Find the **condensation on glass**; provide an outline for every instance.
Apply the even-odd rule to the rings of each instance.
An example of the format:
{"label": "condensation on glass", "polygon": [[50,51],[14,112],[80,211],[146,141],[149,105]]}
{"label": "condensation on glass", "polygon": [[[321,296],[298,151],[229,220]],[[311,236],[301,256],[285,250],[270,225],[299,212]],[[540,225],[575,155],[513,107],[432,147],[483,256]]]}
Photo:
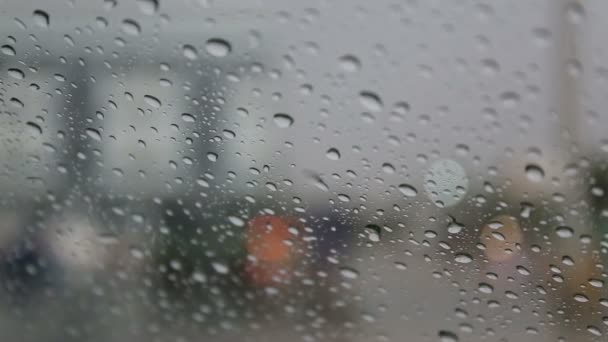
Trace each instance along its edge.
{"label": "condensation on glass", "polygon": [[477,1],[223,0],[66,0],[28,1],[4,0],[0,14],[0,340],[4,341],[135,341],[182,342],[205,341],[606,341],[608,337],[608,117],[608,43],[605,38],[608,3],[600,0]]}

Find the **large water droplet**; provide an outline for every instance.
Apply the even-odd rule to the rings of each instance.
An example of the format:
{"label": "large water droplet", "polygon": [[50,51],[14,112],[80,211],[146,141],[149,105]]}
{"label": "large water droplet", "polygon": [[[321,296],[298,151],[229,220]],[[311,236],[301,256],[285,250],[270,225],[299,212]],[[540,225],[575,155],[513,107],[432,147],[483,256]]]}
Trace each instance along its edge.
{"label": "large water droplet", "polygon": [[532,182],[539,182],[543,180],[544,176],[544,170],[540,167],[534,164],[530,164],[525,167],[526,177]]}
{"label": "large water droplet", "polygon": [[294,120],[290,115],[283,113],[278,113],[273,116],[273,120],[277,127],[284,128],[290,127],[294,122]]}
{"label": "large water droplet", "polygon": [[184,45],[183,46],[183,56],[190,60],[196,60],[198,57],[198,53],[197,49],[193,46],[188,44]]}
{"label": "large water droplet", "polygon": [[345,55],[339,58],[339,65],[342,70],[346,72],[351,72],[349,73],[355,72],[359,70],[361,66],[360,62],[357,57],[356,57],[352,55]]}
{"label": "large water droplet", "polygon": [[561,238],[570,238],[574,235],[574,231],[571,227],[565,226],[560,226],[555,229],[556,234]]}
{"label": "large water droplet", "polygon": [[372,112],[380,112],[383,108],[383,104],[381,98],[375,93],[368,91],[362,91],[359,95],[359,100],[363,107],[368,110]]}
{"label": "large water droplet", "polygon": [[408,184],[400,184],[398,187],[402,194],[406,196],[407,197],[415,197],[417,194],[418,193],[416,188]]}
{"label": "large water droplet", "polygon": [[231,47],[230,43],[225,40],[218,38],[213,38],[206,41],[205,47],[206,51],[211,55],[215,57],[224,57],[228,55],[231,51],[232,47]]}
{"label": "large water droplet", "polygon": [[340,159],[341,157],[339,150],[335,148],[331,148],[327,150],[326,155],[327,158],[335,161]]}
{"label": "large water droplet", "polygon": [[470,254],[464,253],[459,253],[455,255],[455,259],[454,260],[459,263],[463,263],[465,264],[469,263],[473,261],[473,259]]}
{"label": "large water droplet", "polygon": [[19,69],[15,68],[11,68],[7,70],[8,75],[16,79],[22,80],[25,76],[24,73]]}
{"label": "large water droplet", "polygon": [[34,22],[37,26],[47,28],[50,24],[50,18],[47,12],[46,12],[42,10],[35,10],[33,13],[33,20]]}
{"label": "large water droplet", "polygon": [[101,135],[98,130],[97,130],[93,128],[86,128],[86,132],[88,136],[97,141],[101,141]]}
{"label": "large water droplet", "polygon": [[359,274],[360,273],[356,270],[352,268],[348,267],[341,267],[340,269],[340,273],[342,277],[349,279],[354,279],[358,278]]}
{"label": "large water droplet", "polygon": [[140,34],[141,30],[141,28],[137,22],[131,19],[124,19],[122,23],[122,31],[127,34],[132,36],[136,36]]}
{"label": "large water droplet", "polygon": [[147,15],[152,15],[156,13],[158,9],[159,5],[158,0],[137,0],[137,4],[141,12]]}
{"label": "large water droplet", "polygon": [[157,98],[153,96],[149,95],[145,95],[144,97],[144,101],[149,105],[152,107],[157,108],[161,107],[161,101]]}

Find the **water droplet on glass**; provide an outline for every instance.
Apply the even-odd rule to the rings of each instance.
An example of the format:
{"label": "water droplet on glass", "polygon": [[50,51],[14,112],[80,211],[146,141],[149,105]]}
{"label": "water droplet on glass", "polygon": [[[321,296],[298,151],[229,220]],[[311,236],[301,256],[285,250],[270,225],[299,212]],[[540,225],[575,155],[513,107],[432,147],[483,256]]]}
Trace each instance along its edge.
{"label": "water droplet on glass", "polygon": [[149,105],[154,108],[158,108],[161,107],[161,101],[157,98],[153,96],[149,95],[145,95],[144,97],[144,101]]}
{"label": "water droplet on glass", "polygon": [[88,136],[97,141],[101,141],[101,135],[98,130],[97,130],[93,128],[86,128],[86,132]]}
{"label": "water droplet on glass", "polygon": [[8,75],[16,79],[22,80],[25,76],[24,73],[19,69],[15,68],[11,68],[7,70]]}
{"label": "water droplet on glass", "polygon": [[380,112],[383,108],[383,104],[381,98],[376,94],[372,92],[368,91],[364,91],[359,94],[359,100],[363,107],[368,110],[372,112]]}
{"label": "water droplet on glass", "polygon": [[493,293],[494,289],[490,284],[484,283],[479,283],[479,284],[478,288],[480,292],[485,294],[489,294]]}
{"label": "water droplet on glass", "polygon": [[132,36],[136,36],[140,34],[141,30],[141,28],[137,22],[131,19],[124,19],[122,23],[122,31],[127,34]]}
{"label": "water droplet on glass", "polygon": [[229,272],[229,268],[226,264],[218,262],[212,262],[211,265],[215,272],[219,273],[220,274],[228,274]]}
{"label": "water droplet on glass", "polygon": [[534,182],[539,182],[543,180],[544,176],[544,170],[537,165],[533,164],[530,164],[525,167],[526,176],[529,181]]}
{"label": "water droplet on glass", "polygon": [[283,113],[278,113],[273,116],[273,120],[276,126],[277,126],[281,128],[285,128],[289,127],[294,124],[294,120],[290,115]]}
{"label": "water droplet on glass", "polygon": [[217,154],[213,152],[208,152],[207,155],[208,160],[212,161],[213,162],[217,161],[218,157],[218,154]]}
{"label": "water droplet on glass", "polygon": [[225,40],[218,38],[213,38],[206,41],[205,49],[211,56],[218,57],[224,57],[228,55],[231,51],[232,47],[231,47],[230,43]]}
{"label": "water droplet on glass", "polygon": [[378,242],[380,241],[381,229],[379,226],[372,224],[368,224],[365,228],[365,232],[367,235],[368,239],[372,242]]}
{"label": "water droplet on glass", "polygon": [[460,253],[455,255],[455,259],[454,259],[456,262],[466,264],[472,262],[473,260],[472,256],[468,254],[464,253]]}
{"label": "water droplet on glass", "polygon": [[8,45],[3,45],[1,48],[1,50],[4,55],[13,56],[17,53],[16,52],[14,48],[12,46]]}
{"label": "water droplet on glass", "polygon": [[183,46],[183,56],[190,60],[196,60],[198,57],[198,53],[197,49],[193,46],[188,44],[184,45]]}
{"label": "water droplet on glass", "polygon": [[402,194],[406,196],[407,197],[415,197],[417,194],[418,193],[416,188],[408,184],[400,184],[398,187]]}
{"label": "water droplet on glass", "polygon": [[35,10],[33,13],[33,20],[34,22],[37,26],[47,28],[50,24],[50,18],[47,12],[46,12],[42,10]]}
{"label": "water droplet on glass", "polygon": [[228,220],[234,225],[238,227],[242,227],[245,225],[245,221],[242,219],[238,217],[234,216],[228,216]]}
{"label": "water droplet on glass", "polygon": [[356,57],[352,55],[344,55],[339,58],[339,65],[342,70],[350,73],[355,72],[359,70],[361,66],[361,64],[357,57]]}
{"label": "water droplet on glass", "polygon": [[555,229],[556,234],[561,238],[570,238],[574,235],[574,231],[571,227],[565,226],[560,226]]}
{"label": "water droplet on glass", "polygon": [[326,157],[331,160],[335,161],[340,159],[341,156],[339,150],[335,148],[331,148],[326,151]]}
{"label": "water droplet on glass", "polygon": [[195,122],[195,117],[188,113],[182,113],[181,117],[184,122],[190,122],[188,123]]}
{"label": "water droplet on glass", "polygon": [[342,267],[341,266],[340,271],[341,276],[347,279],[354,279],[358,278],[359,274],[360,273],[356,270],[352,268],[348,267]]}
{"label": "water droplet on glass", "polygon": [[440,330],[438,334],[440,342],[458,342],[458,336],[452,332],[444,330]]}
{"label": "water droplet on glass", "polygon": [[30,134],[34,136],[38,136],[42,135],[43,130],[42,129],[38,124],[30,121],[29,120],[26,124],[26,128]]}
{"label": "water droplet on glass", "polygon": [[156,13],[158,9],[159,5],[158,0],[137,0],[137,4],[141,12],[147,15],[152,15]]}

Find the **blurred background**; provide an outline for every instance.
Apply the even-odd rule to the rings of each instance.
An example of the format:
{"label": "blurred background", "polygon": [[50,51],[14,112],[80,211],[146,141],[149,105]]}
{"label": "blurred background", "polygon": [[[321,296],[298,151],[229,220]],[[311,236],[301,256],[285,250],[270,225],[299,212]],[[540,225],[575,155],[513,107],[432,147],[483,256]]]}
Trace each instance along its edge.
{"label": "blurred background", "polygon": [[608,84],[606,25],[607,2],[566,0],[501,1],[333,0],[293,1],[265,0],[64,0],[30,1],[1,0],[0,13],[0,339],[8,341],[140,341],[153,342],[230,341],[605,341],[608,335],[608,116],[605,112]]}

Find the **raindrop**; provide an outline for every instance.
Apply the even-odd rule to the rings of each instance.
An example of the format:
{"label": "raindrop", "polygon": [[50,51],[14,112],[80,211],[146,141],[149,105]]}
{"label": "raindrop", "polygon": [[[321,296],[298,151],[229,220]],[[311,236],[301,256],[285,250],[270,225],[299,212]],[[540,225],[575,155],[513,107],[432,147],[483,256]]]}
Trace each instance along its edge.
{"label": "raindrop", "polygon": [[26,128],[30,133],[31,135],[38,136],[42,135],[43,130],[42,129],[38,124],[30,121],[29,120],[26,124]]}
{"label": "raindrop", "polygon": [[339,160],[341,157],[339,150],[335,148],[331,148],[327,150],[326,155],[327,158],[334,161]]}
{"label": "raindrop", "polygon": [[526,176],[530,182],[539,182],[543,180],[545,174],[543,169],[537,165],[531,164],[530,164],[525,167]]}
{"label": "raindrop", "polygon": [[195,117],[188,113],[182,113],[181,117],[184,122],[190,122],[188,123],[195,122]]}
{"label": "raindrop", "polygon": [[440,330],[438,334],[440,342],[458,342],[458,336],[452,332],[444,330]]}
{"label": "raindrop", "polygon": [[218,157],[218,155],[217,154],[212,152],[208,152],[207,155],[208,160],[209,160],[213,162],[217,161]]}
{"label": "raindrop", "polygon": [[365,226],[365,231],[369,240],[372,242],[378,242],[380,241],[381,229],[379,226],[372,224],[367,224],[369,225]]}
{"label": "raindrop", "polygon": [[383,104],[381,98],[376,94],[372,92],[368,91],[363,91],[359,93],[359,100],[363,107],[368,110],[372,112],[380,112],[383,108]]}
{"label": "raindrop", "polygon": [[1,48],[2,53],[9,56],[14,56],[16,53],[15,49],[12,46],[8,45],[3,45]]}
{"label": "raindrop", "polygon": [[454,260],[459,263],[467,264],[473,261],[472,255],[464,253],[460,253],[455,255],[455,259]]}
{"label": "raindrop", "polygon": [[25,76],[24,73],[19,69],[15,68],[11,68],[7,70],[8,75],[16,79],[22,80]]}
{"label": "raindrop", "polygon": [[93,128],[86,128],[86,130],[85,130],[88,136],[97,141],[101,141],[101,135],[99,131]]}
{"label": "raindrop", "polygon": [[217,57],[224,57],[228,55],[231,51],[232,47],[231,47],[230,43],[225,40],[218,38],[213,38],[206,41],[205,47],[206,51],[212,56]]}
{"label": "raindrop", "polygon": [[242,227],[245,225],[245,221],[242,219],[238,217],[234,216],[228,216],[228,220],[234,225],[238,227]]}
{"label": "raindrop", "polygon": [[141,28],[137,22],[131,19],[124,19],[122,23],[122,31],[127,34],[132,36],[136,36],[140,34],[141,30]]}
{"label": "raindrop", "polygon": [[340,273],[342,277],[349,279],[355,279],[359,277],[359,272],[356,270],[352,268],[348,267],[341,267],[340,269]]}
{"label": "raindrop", "polygon": [[157,108],[161,107],[161,101],[157,98],[150,95],[144,95],[144,101],[149,105],[152,107]]}
{"label": "raindrop", "polygon": [[281,128],[286,128],[292,126],[294,122],[294,120],[290,115],[283,113],[278,113],[273,116],[273,120],[275,124],[275,125]]}
{"label": "raindrop", "polygon": [[196,60],[198,57],[198,53],[197,49],[193,46],[188,44],[184,45],[183,46],[183,56],[190,60]]}
{"label": "raindrop", "polygon": [[33,20],[36,25],[42,27],[47,28],[50,24],[50,18],[47,12],[40,10],[35,10],[33,13]]}
{"label": "raindrop", "polygon": [[158,0],[137,0],[137,4],[141,12],[147,15],[152,15],[156,13],[158,9],[159,5]]}
{"label": "raindrop", "polygon": [[9,103],[13,106],[17,108],[23,108],[24,106],[24,104],[20,99],[13,97],[9,99]]}
{"label": "raindrop", "polygon": [[418,193],[416,188],[408,184],[400,184],[398,187],[402,194],[406,196],[407,197],[415,197],[417,194]]}
{"label": "raindrop", "polygon": [[478,288],[480,292],[485,294],[489,294],[493,293],[494,289],[490,284],[484,283],[479,283],[479,284]]}
{"label": "raindrop", "polygon": [[218,262],[212,262],[211,265],[215,272],[219,273],[220,274],[228,274],[229,272],[229,268],[226,264]]}
{"label": "raindrop", "polygon": [[358,71],[361,67],[361,64],[358,58],[352,55],[343,55],[343,56],[339,58],[339,65],[342,70],[350,73]]}
{"label": "raindrop", "polygon": [[567,226],[560,226],[555,229],[556,234],[561,238],[570,238],[573,236],[574,232],[572,228]]}

